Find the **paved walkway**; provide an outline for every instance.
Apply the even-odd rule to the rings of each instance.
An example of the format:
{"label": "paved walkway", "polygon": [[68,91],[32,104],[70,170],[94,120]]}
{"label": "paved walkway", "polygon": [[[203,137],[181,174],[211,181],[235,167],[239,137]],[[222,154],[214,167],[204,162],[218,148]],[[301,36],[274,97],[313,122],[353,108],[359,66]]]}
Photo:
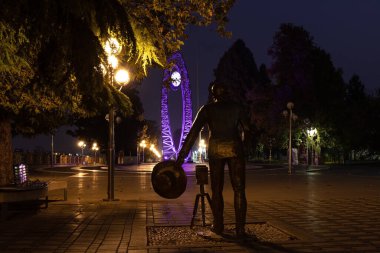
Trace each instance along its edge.
{"label": "paved walkway", "polygon": [[[64,170],[58,173],[37,172],[34,177],[44,180],[66,180],[68,184],[68,201],[61,201],[62,193],[58,191],[51,193],[51,201],[47,209],[27,209],[12,212],[7,220],[0,222],[0,252],[380,252],[380,171],[379,167],[329,170],[309,172],[298,170],[292,175],[287,175],[286,168],[251,166],[247,172],[248,227],[252,224],[265,224],[282,233],[289,235],[286,239],[272,241],[268,240],[255,241],[217,240],[206,238],[191,240],[184,244],[176,245],[176,237],[180,242],[187,238],[180,238],[188,232],[193,210],[195,196],[199,188],[195,184],[192,169],[188,169],[188,187],[186,193],[176,200],[166,200],[157,196],[151,189],[149,167],[139,168],[122,168],[116,173],[115,184],[115,195],[120,201],[107,202],[102,200],[106,195],[107,173],[90,171]],[[225,194],[225,224],[233,224],[234,213],[231,187],[226,181]],[[151,242],[158,228],[163,228],[162,241]],[[206,223],[210,224],[211,214],[207,206],[206,211]],[[196,224],[201,226],[201,221],[197,218]],[[141,168],[142,173],[134,173]]]}

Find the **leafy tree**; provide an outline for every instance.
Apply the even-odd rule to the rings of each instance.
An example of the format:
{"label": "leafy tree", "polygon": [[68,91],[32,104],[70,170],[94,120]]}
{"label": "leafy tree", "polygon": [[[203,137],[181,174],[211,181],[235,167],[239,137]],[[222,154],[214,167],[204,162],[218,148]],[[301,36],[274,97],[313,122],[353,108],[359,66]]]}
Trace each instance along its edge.
{"label": "leafy tree", "polygon": [[337,115],[344,109],[345,85],[342,75],[342,71],[340,69],[336,69],[332,63],[330,55],[320,48],[315,48],[312,53],[312,60],[313,68],[311,78],[312,78],[311,87],[308,102],[303,102],[310,109],[306,112],[310,114],[309,118],[320,125],[326,127],[336,128],[339,123]]}
{"label": "leafy tree", "polygon": [[300,100],[305,95],[310,96],[311,80],[310,72],[312,68],[311,63],[311,56],[312,52],[315,47],[313,39],[307,31],[302,28],[289,23],[285,23],[280,26],[279,30],[275,35],[273,39],[273,44],[268,51],[268,53],[272,58],[272,64],[270,68],[271,75],[277,85],[276,92],[276,105],[279,114],[287,103],[289,101],[293,100],[298,108],[304,108]]}
{"label": "leafy tree", "polygon": [[224,54],[219,61],[217,67],[214,71],[216,82],[220,82],[224,84],[229,86],[235,100],[243,103],[247,104],[247,100],[246,96],[247,92],[254,87],[254,85],[258,83],[259,79],[259,72],[252,53],[245,45],[245,43],[239,38]]}
{"label": "leafy tree", "polygon": [[358,75],[353,75],[346,86],[345,107],[342,111],[340,134],[344,147],[346,151],[366,149],[373,149],[373,142],[371,141],[376,135],[375,125],[376,120],[374,104],[375,99],[369,96],[365,92],[365,88]]}
{"label": "leafy tree", "polygon": [[369,108],[368,112],[370,112],[369,117],[369,123],[368,128],[364,130],[368,133],[366,140],[368,144],[368,148],[373,152],[377,152],[378,155],[380,151],[380,113],[379,115],[380,107],[380,89],[378,89],[377,94],[374,95],[369,97]]}
{"label": "leafy tree", "polygon": [[224,84],[230,88],[232,98],[236,101],[243,104],[246,108],[251,120],[251,136],[253,137],[250,144],[251,154],[256,152],[254,150],[257,146],[259,142],[264,143],[270,134],[271,128],[270,118],[268,116],[268,112],[270,111],[272,100],[271,82],[270,82],[265,65],[261,65],[259,70],[258,69],[251,51],[246,47],[244,42],[239,39],[227,50],[221,58],[216,69],[214,71],[216,81]]}
{"label": "leafy tree", "polygon": [[[285,109],[288,101],[292,101],[295,105],[294,109],[301,120],[308,119],[312,122],[313,126],[330,131],[327,135],[333,136],[337,135],[340,123],[339,117],[344,108],[345,86],[342,76],[341,70],[335,68],[332,62],[329,54],[315,45],[313,38],[306,30],[301,27],[287,23],[281,25],[279,30],[274,37],[273,44],[270,48],[268,53],[272,56],[273,61],[270,71],[275,81],[276,85],[274,105],[274,111],[280,115],[280,112]],[[321,144],[323,147],[325,140],[321,137]]]}
{"label": "leafy tree", "polygon": [[346,86],[346,99],[347,103],[351,103],[355,102],[360,103],[364,102],[367,98],[367,96],[365,92],[365,88],[363,84],[358,75],[354,74],[349,81],[349,82]]}
{"label": "leafy tree", "polygon": [[0,4],[0,76],[1,80],[0,87],[0,130],[1,134],[0,150],[2,154],[0,162],[0,185],[12,183],[12,162],[11,129],[23,134],[32,134],[48,131],[74,118],[93,116],[115,104],[124,115],[132,114],[130,99],[110,85],[104,77],[100,66],[107,61],[102,45],[110,36],[116,37],[121,43],[124,49],[119,56],[134,74],[135,78],[141,78],[146,72],[146,68],[154,64],[163,65],[166,61],[166,56],[181,48],[186,38],[185,30],[188,25],[205,25],[216,24],[216,30],[222,34],[227,34],[224,29],[227,19],[227,12],[232,6],[235,0],[214,0],[210,1],[196,0],[180,0],[173,3],[169,1],[161,2],[154,0],[147,1],[111,0],[69,0],[65,1],[53,0],[2,0]]}

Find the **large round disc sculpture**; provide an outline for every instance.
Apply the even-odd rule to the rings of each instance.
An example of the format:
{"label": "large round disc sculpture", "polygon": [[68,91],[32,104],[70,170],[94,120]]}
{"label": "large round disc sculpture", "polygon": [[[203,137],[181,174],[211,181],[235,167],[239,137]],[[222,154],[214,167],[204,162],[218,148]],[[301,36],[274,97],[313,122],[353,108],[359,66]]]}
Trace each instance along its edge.
{"label": "large round disc sculpture", "polygon": [[[161,108],[161,122],[163,150],[163,156],[164,160],[176,159],[178,153],[192,125],[192,115],[191,92],[189,85],[189,80],[186,68],[181,54],[177,52],[172,55],[168,60],[169,62],[173,63],[173,67],[164,71],[164,82],[162,87]],[[170,124],[168,104],[168,95],[169,91],[178,91],[180,88],[182,95],[182,125],[180,141],[179,140],[178,146],[175,146],[172,135]],[[164,84],[168,82],[170,83],[169,87]]]}

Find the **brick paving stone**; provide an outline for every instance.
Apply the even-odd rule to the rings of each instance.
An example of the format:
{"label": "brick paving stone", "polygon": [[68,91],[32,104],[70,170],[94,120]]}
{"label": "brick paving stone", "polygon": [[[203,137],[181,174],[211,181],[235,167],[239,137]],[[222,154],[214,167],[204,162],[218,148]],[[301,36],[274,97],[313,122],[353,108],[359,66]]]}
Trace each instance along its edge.
{"label": "brick paving stone", "polygon": [[[59,201],[50,203],[48,209],[42,209],[33,214],[18,214],[9,220],[0,223],[0,252],[85,252],[158,252],[273,252],[278,250],[272,249],[263,249],[259,251],[253,247],[245,247],[235,243],[228,246],[172,247],[161,246],[154,248],[147,246],[146,226],[163,225],[188,225],[191,220],[194,203],[194,196],[168,201],[160,199],[148,200],[134,200],[132,195],[126,200],[114,202],[103,202],[104,194],[103,189],[98,200],[84,201],[90,193],[85,193],[85,189],[78,189],[78,178],[69,180],[69,201],[63,202]],[[294,197],[287,188],[279,188],[279,194],[282,190],[284,198],[273,198],[261,197],[257,200],[248,201],[247,222],[265,221],[284,231],[296,236],[297,240],[286,242],[276,242],[277,246],[300,252],[380,252],[380,200],[379,195],[366,195],[345,197],[304,195],[300,197]],[[276,187],[275,177],[286,178],[284,182],[288,182],[295,186],[302,185],[302,176],[284,177],[280,176],[266,177],[264,181]],[[227,201],[225,207],[225,223],[234,223],[234,211],[233,204]],[[304,183],[305,187],[316,187],[313,191],[326,187],[322,182],[321,186],[315,183],[324,175],[308,176],[313,178],[313,186]],[[90,184],[91,177],[83,177],[81,183],[96,192],[98,188]],[[211,222],[212,218],[210,209],[206,204],[206,221]],[[149,179],[144,179],[145,187],[150,188]],[[370,182],[374,184],[380,182],[377,177]],[[18,246],[8,243],[18,241]],[[194,191],[198,191],[197,187],[189,187]],[[352,185],[353,190],[357,183]],[[197,216],[199,222],[200,212]]]}

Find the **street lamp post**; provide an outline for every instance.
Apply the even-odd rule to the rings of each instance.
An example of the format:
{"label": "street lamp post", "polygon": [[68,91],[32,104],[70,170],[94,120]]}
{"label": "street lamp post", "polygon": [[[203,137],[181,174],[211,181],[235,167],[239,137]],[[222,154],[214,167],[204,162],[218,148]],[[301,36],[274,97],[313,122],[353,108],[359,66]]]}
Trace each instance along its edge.
{"label": "street lamp post", "polygon": [[139,153],[139,146],[137,143],[136,154],[137,164],[138,166],[140,162]]}
{"label": "street lamp post", "polygon": [[109,159],[108,166],[109,164],[108,173],[108,200],[111,201],[115,200],[114,197],[114,177],[115,157],[115,151],[114,130],[114,108],[112,107],[109,111]]}
{"label": "street lamp post", "polygon": [[[310,128],[310,131],[309,129],[305,130],[307,131],[307,143],[309,143],[309,140],[313,140],[313,139],[318,133],[317,129],[315,128]],[[313,149],[313,145],[311,145],[311,164],[312,166],[315,162],[315,155]],[[307,152],[307,163],[309,163],[309,155]],[[308,153],[308,150],[307,151]]]}
{"label": "street lamp post", "polygon": [[84,162],[83,156],[84,154],[84,148],[86,147],[86,143],[84,141],[80,141],[79,140],[78,145],[81,149],[81,164],[85,163]]}
{"label": "street lamp post", "polygon": [[97,152],[99,149],[99,148],[96,142],[94,144],[93,142],[92,149],[94,152],[94,164],[96,164],[96,156]]}
{"label": "street lamp post", "polygon": [[140,142],[140,146],[142,149],[142,162],[143,164],[145,160],[144,157],[145,159],[144,155],[144,151],[147,146],[146,142],[147,141],[143,140]]}
{"label": "street lamp post", "polygon": [[272,159],[272,151],[273,143],[274,139],[273,138],[269,138],[269,163],[271,163]]}
{"label": "street lamp post", "polygon": [[306,140],[306,164],[308,167],[309,163],[309,137],[307,133]]}
{"label": "street lamp post", "polygon": [[54,153],[54,134],[51,134],[51,168],[55,167],[54,166],[54,165],[55,161],[54,163],[55,158]]}
{"label": "street lamp post", "polygon": [[[114,75],[114,71],[118,66],[118,60],[116,57],[121,51],[121,46],[118,41],[114,38],[109,38],[105,44],[104,49],[108,57],[107,61],[107,66],[110,85],[112,86],[116,83],[123,85],[127,84],[129,81],[129,74],[126,70],[122,69],[117,70]],[[115,119],[115,110],[114,106],[111,106],[108,116],[109,124],[109,150],[108,187],[108,196],[107,201],[115,201],[114,196],[114,178],[115,156],[115,143],[114,139]]]}
{"label": "street lamp post", "polygon": [[287,104],[287,109],[289,110],[285,110],[284,109],[283,114],[285,118],[289,117],[289,135],[288,154],[288,173],[291,174],[292,172],[292,166],[291,168],[292,162],[292,124],[292,120],[294,120],[294,122],[297,118],[297,115],[293,112],[294,104],[295,103],[289,102]]}

